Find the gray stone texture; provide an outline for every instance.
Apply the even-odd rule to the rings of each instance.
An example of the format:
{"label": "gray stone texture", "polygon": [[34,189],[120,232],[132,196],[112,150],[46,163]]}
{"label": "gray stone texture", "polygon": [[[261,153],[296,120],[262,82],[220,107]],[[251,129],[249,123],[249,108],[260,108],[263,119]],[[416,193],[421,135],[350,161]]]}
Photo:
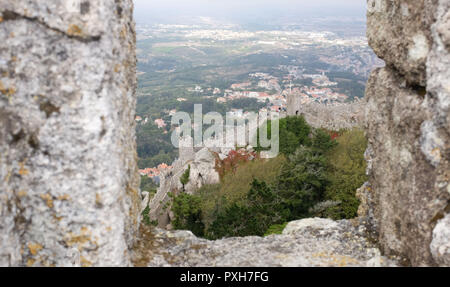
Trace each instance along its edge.
{"label": "gray stone texture", "polygon": [[132,245],[138,229],[140,202],[138,191],[139,179],[136,164],[134,124],[136,79],[135,72],[135,30],[132,18],[133,4],[130,0],[60,1],[1,0],[0,5],[0,116],[0,266],[125,266],[130,264],[129,249]]}
{"label": "gray stone texture", "polygon": [[418,84],[425,87],[426,81],[426,66],[427,56],[431,48],[433,41],[430,28],[434,21],[435,11],[437,0],[398,0],[394,1],[388,0],[367,0],[368,9],[367,18],[367,35],[369,44],[378,56],[385,61],[387,66],[394,68],[412,84]]}
{"label": "gray stone texture", "polygon": [[366,229],[357,221],[353,222],[345,220],[335,221],[328,219],[310,218],[289,223],[281,235],[273,235],[262,237],[227,238],[214,241],[196,238],[190,231],[169,231],[161,229],[151,230],[143,227],[139,243],[136,247],[133,259],[135,265],[142,266],[214,267],[219,266],[231,267],[235,266],[244,267],[255,266],[306,267],[319,266],[323,267],[366,266],[374,267],[381,266],[398,266],[397,261],[395,257],[390,258],[382,256],[374,244],[367,240],[365,236]]}
{"label": "gray stone texture", "polygon": [[366,129],[369,140],[368,156],[370,185],[359,192],[364,205],[360,209],[360,215],[369,217],[372,226],[376,227],[380,245],[385,254],[398,254],[408,259],[410,264],[416,266],[450,265],[449,241],[448,234],[450,227],[448,219],[450,196],[450,189],[448,184],[450,172],[449,128],[450,82],[450,58],[449,49],[450,1],[446,0],[428,1],[424,0],[410,1],[405,0],[395,1],[368,1],[368,28],[367,33],[370,44],[379,57],[386,61],[386,67],[374,71],[369,79],[366,91]]}
{"label": "gray stone texture", "polygon": [[[193,194],[204,185],[209,184],[216,184],[220,182],[219,174],[215,169],[216,157],[214,152],[206,147],[195,153],[192,148],[192,154],[182,155],[188,150],[184,149],[180,149],[180,159],[176,160],[172,165],[172,169],[162,174],[160,179],[161,181],[157,192],[149,202],[149,216],[151,221],[156,222],[158,227],[165,228],[170,224],[173,218],[171,218],[172,195],[177,195],[183,192]],[[183,187],[180,179],[190,166],[189,180],[187,184]],[[187,160],[190,156],[191,160]]]}
{"label": "gray stone texture", "polygon": [[301,104],[301,96],[297,95],[288,95],[288,104],[287,116],[294,116],[298,115],[304,117],[308,124],[315,128],[325,128],[329,130],[338,131],[343,129],[362,128],[364,121],[364,112],[365,102],[364,100],[356,99],[350,103],[335,103],[331,104],[315,103]]}

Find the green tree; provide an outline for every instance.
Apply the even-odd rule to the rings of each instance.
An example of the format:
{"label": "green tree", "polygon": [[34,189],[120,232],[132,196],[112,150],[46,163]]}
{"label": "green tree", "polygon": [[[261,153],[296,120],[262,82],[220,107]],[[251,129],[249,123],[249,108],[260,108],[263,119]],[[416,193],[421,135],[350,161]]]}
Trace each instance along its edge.
{"label": "green tree", "polygon": [[147,191],[151,193],[153,193],[158,187],[158,185],[152,179],[145,175],[146,176],[141,176],[141,180],[140,189],[143,191]]}
{"label": "green tree", "polygon": [[205,185],[196,192],[202,199],[202,211],[203,221],[207,227],[214,221],[217,214],[225,209],[234,203],[242,204],[247,202],[248,193],[252,187],[252,182],[256,179],[264,180],[270,186],[277,181],[281,168],[286,162],[286,158],[282,155],[272,159],[256,159],[252,161],[243,163],[238,166],[235,172],[228,172],[221,180],[221,184],[209,185]]}
{"label": "green tree", "polygon": [[282,200],[275,191],[264,182],[253,179],[250,190],[247,195],[247,200],[243,203],[234,203],[223,211],[218,213],[215,220],[208,229],[207,233],[208,239],[216,239],[231,236],[247,236],[252,235],[263,236],[271,225],[284,222],[289,215],[289,210],[285,209],[282,204]]}
{"label": "green tree", "polygon": [[331,139],[331,137],[329,133],[322,129],[316,129],[313,137],[311,146],[315,152],[318,152],[324,154],[328,152],[337,145],[336,141]]}
{"label": "green tree", "polygon": [[[359,130],[339,132],[342,134],[337,141],[332,139],[329,132],[323,129],[312,129],[302,117],[290,117],[280,120],[281,151],[288,156],[283,155],[271,160],[256,160],[239,165],[235,171],[224,174],[221,184],[203,186],[195,196],[184,195],[177,197],[172,209],[176,215],[175,228],[188,229],[199,235],[211,239],[233,236],[265,235],[275,233],[281,233],[288,221],[314,216],[330,217],[336,219],[355,217],[359,203],[355,196],[355,191],[366,180],[365,171],[366,164],[363,155],[367,144],[363,132]],[[189,180],[190,165],[180,180],[184,186]],[[268,127],[270,135],[270,122]]]}
{"label": "green tree", "polygon": [[[280,143],[279,149],[282,154],[288,155],[294,153],[297,148],[301,145],[305,145],[309,146],[311,143],[309,137],[312,130],[304,118],[302,117],[292,116],[294,117],[287,117],[279,120],[279,135]],[[271,123],[270,119],[267,123],[268,136],[270,139],[271,131]],[[257,132],[258,141],[258,145],[257,150],[263,150],[259,144],[259,128]]]}
{"label": "green tree", "polygon": [[143,221],[146,225],[151,225],[150,217],[149,212],[150,212],[150,208],[148,204],[144,210],[143,210],[141,214]]}
{"label": "green tree", "polygon": [[285,205],[290,211],[290,221],[308,216],[308,211],[311,207],[322,199],[328,181],[326,177],[326,158],[322,155],[316,154],[309,147],[300,146],[293,155],[289,156],[289,161],[282,169],[277,187]]}
{"label": "green tree", "polygon": [[186,193],[182,193],[175,197],[173,203],[172,208],[175,218],[173,222],[173,226],[175,229],[188,230],[192,231],[195,235],[200,237],[204,235],[204,225],[201,219],[201,198],[194,195],[190,195]]}
{"label": "green tree", "polygon": [[333,201],[340,202],[340,204],[336,206],[328,208],[325,212],[325,216],[335,219],[347,219],[357,217],[357,210],[360,203],[355,194],[357,189],[362,186],[365,181],[367,181],[367,177],[365,173],[366,169],[366,162],[364,158],[364,153],[367,147],[367,141],[362,130],[355,129],[350,131],[345,132],[342,136],[338,138],[338,145],[332,149],[329,155],[329,166],[327,172],[327,178],[329,178],[330,182],[326,189],[325,199]]}
{"label": "green tree", "polygon": [[279,193],[275,191],[275,189],[267,185],[266,181],[261,181],[254,179],[251,185],[251,188],[247,196],[247,203],[251,208],[254,213],[259,215],[263,223],[261,227],[261,235],[271,224],[283,222],[289,215],[289,211],[285,209],[282,203],[283,199],[281,198]]}
{"label": "green tree", "polygon": [[190,165],[188,165],[188,169],[185,170],[185,171],[180,178],[180,181],[183,187],[183,191],[185,189],[185,185],[189,182],[190,173],[190,169],[191,169]]}
{"label": "green tree", "polygon": [[224,237],[237,236],[244,236],[252,234],[257,230],[258,226],[258,222],[254,218],[250,210],[247,206],[235,203],[234,203],[223,211],[218,213],[215,219],[207,231],[207,238],[212,240],[219,239]]}

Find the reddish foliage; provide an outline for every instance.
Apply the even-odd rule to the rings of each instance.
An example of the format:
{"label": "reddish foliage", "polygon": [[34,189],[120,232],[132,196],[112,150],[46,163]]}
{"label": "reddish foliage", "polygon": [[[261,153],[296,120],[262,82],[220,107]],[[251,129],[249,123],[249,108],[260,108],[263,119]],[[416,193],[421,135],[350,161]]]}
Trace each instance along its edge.
{"label": "reddish foliage", "polygon": [[340,137],[341,135],[342,137],[343,131],[336,131],[325,129],[321,129],[330,135],[332,141],[333,140],[334,140]]}
{"label": "reddish foliage", "polygon": [[337,132],[332,132],[334,131],[330,132],[331,139],[334,140],[338,138],[339,136],[340,138],[340,134]]}
{"label": "reddish foliage", "polygon": [[219,174],[221,179],[229,172],[235,172],[240,164],[250,161],[254,159],[259,158],[259,154],[255,152],[249,152],[244,149],[237,150],[239,151],[233,150],[230,151],[227,157],[222,160],[221,161],[219,157],[216,153],[216,162],[215,169]]}

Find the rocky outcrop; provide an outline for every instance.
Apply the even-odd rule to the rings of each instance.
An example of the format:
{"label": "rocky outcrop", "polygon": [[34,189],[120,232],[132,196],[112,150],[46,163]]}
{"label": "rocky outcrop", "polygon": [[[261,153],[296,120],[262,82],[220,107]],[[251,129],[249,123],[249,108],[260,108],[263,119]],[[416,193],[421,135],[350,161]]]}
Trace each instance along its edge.
{"label": "rocky outcrop", "polygon": [[[369,44],[376,54],[385,61],[387,65],[397,70],[410,85],[415,85],[426,86],[426,66],[427,57],[433,42],[431,30],[431,26],[435,21],[436,8],[438,0],[421,0],[415,1],[401,0],[397,1],[377,0],[368,0],[367,35]],[[447,2],[443,0],[442,3]]]}
{"label": "rocky outcrop", "polygon": [[160,229],[153,230],[143,229],[141,234],[142,238],[136,247],[133,260],[137,266],[179,266],[183,267],[192,266],[198,267],[229,266],[238,266],[242,267],[255,266],[369,266],[394,266],[398,264],[395,258],[389,258],[382,256],[374,244],[368,241],[365,236],[365,228],[359,223],[345,220],[336,222],[328,219],[310,218],[289,223],[281,235],[273,235],[262,237],[229,238],[213,241],[196,238],[190,231],[168,231]]}
{"label": "rocky outcrop", "polygon": [[450,33],[450,1],[446,0],[391,1],[383,0],[368,1],[368,36],[370,44],[378,56],[386,61],[386,67],[373,72],[367,85],[366,94],[366,127],[369,144],[368,152],[370,185],[359,193],[366,207],[360,209],[361,216],[369,216],[378,233],[379,242],[385,254],[399,254],[408,259],[413,266],[450,265],[450,223],[449,219],[450,189],[448,183],[450,176],[450,152],[449,148],[450,120],[450,49],[449,45]]}
{"label": "rocky outcrop", "polygon": [[138,229],[140,201],[138,194],[139,180],[136,165],[134,126],[136,76],[135,71],[135,36],[131,0],[49,1],[1,0],[0,5],[0,116],[0,266],[125,266],[130,264],[129,248],[133,243]]}
{"label": "rocky outcrop", "polygon": [[[186,149],[180,150],[180,158],[173,163],[173,168],[161,176],[160,186],[157,192],[151,200],[149,204],[149,214],[151,222],[157,222],[158,227],[165,228],[171,223],[171,213],[172,195],[176,195],[182,192],[192,194],[206,184],[214,184],[219,183],[219,175],[215,168],[215,164],[216,158],[213,151],[205,147],[195,153],[193,149],[189,150]],[[183,186],[180,180],[182,176],[190,167],[188,183]],[[192,152],[192,154],[185,155],[186,152]]]}

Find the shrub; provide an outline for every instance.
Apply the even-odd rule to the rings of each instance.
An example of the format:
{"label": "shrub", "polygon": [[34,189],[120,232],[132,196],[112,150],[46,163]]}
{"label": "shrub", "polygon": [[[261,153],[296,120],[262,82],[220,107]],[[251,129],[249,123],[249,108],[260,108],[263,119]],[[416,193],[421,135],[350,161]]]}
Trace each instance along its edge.
{"label": "shrub", "polygon": [[317,129],[314,134],[314,137],[313,137],[311,146],[315,152],[318,152],[324,154],[328,153],[330,150],[337,146],[338,143],[332,137],[332,135],[326,131],[322,129]]}
{"label": "shrub", "polygon": [[151,225],[150,217],[149,212],[150,212],[150,208],[148,204],[147,207],[143,210],[141,214],[143,219],[143,222],[147,225]]}
{"label": "shrub", "polygon": [[151,192],[159,187],[158,186],[152,179],[145,175],[146,176],[141,176],[141,180],[140,189],[143,191],[147,191]]}
{"label": "shrub", "polygon": [[176,229],[189,230],[193,232],[196,236],[204,236],[204,225],[201,219],[201,207],[200,209],[201,198],[194,195],[190,195],[186,193],[182,193],[175,197],[174,198],[172,208],[175,218],[173,222],[173,227]]}
{"label": "shrub", "polygon": [[225,237],[236,236],[244,236],[252,234],[257,231],[258,223],[254,219],[251,212],[246,206],[234,203],[223,211],[217,214],[215,219],[211,225],[207,230],[206,237],[211,240],[218,239]]}
{"label": "shrub", "polygon": [[326,213],[328,209],[337,206],[341,204],[342,203],[338,201],[334,201],[328,200],[327,201],[323,201],[318,203],[311,208],[310,207],[309,213],[314,217],[326,217]]}
{"label": "shrub", "polygon": [[220,184],[212,185],[205,185],[195,193],[202,198],[202,209],[203,221],[207,227],[214,221],[216,215],[228,207],[235,203],[244,203],[247,199],[247,195],[254,179],[264,180],[269,186],[276,181],[282,167],[286,163],[286,159],[283,155],[272,159],[257,159],[247,162],[241,162],[234,172],[229,172],[224,175]]}
{"label": "shrub", "polygon": [[[286,155],[292,154],[300,145],[310,145],[310,141],[309,136],[312,130],[311,128],[303,117],[287,117],[279,120],[279,148],[280,152]],[[268,136],[270,137],[271,133],[271,123],[270,119],[267,123]],[[256,150],[260,151],[264,149],[259,146],[259,128],[257,133],[258,141],[258,145]]]}
{"label": "shrub", "polygon": [[311,148],[301,146],[294,154],[290,156],[287,164],[283,167],[277,187],[281,196],[284,200],[284,203],[291,212],[289,220],[294,220],[308,216],[308,210],[322,199],[328,181],[326,177],[326,160],[325,156],[314,153]]}
{"label": "shrub", "polygon": [[355,194],[357,189],[362,186],[365,181],[367,181],[367,177],[365,173],[366,169],[366,162],[364,158],[364,153],[367,147],[367,141],[362,130],[356,129],[343,133],[338,139],[338,145],[329,153],[328,160],[329,165],[327,173],[330,183],[327,187],[325,197],[328,200],[339,202],[341,204],[328,208],[323,215],[335,219],[347,219],[356,217],[359,204],[359,200],[357,199]]}
{"label": "shrub", "polygon": [[235,173],[238,167],[242,164],[244,164],[256,158],[258,158],[258,154],[254,152],[249,152],[244,149],[238,150],[240,151],[232,150],[230,151],[227,157],[222,160],[216,155],[215,169],[218,172],[221,179],[228,173]]}
{"label": "shrub", "polygon": [[267,233],[268,229],[273,225],[281,224],[287,221],[306,217],[309,215],[310,209],[323,199],[323,195],[327,182],[325,173],[326,171],[326,160],[324,156],[314,153],[311,148],[301,146],[294,154],[289,157],[289,161],[285,163],[281,170],[281,174],[276,179],[272,185],[257,179],[253,179],[250,190],[247,193],[245,200],[238,202],[234,202],[231,206],[227,207],[223,210],[216,210],[215,219],[209,227],[206,234],[209,239],[216,239],[227,236],[244,236],[253,235],[262,236]]}
{"label": "shrub", "polygon": [[252,235],[263,236],[271,224],[283,222],[286,216],[286,212],[281,205],[281,200],[275,191],[272,189],[263,181],[259,181],[255,179],[251,184],[251,188],[247,195],[247,200],[243,203],[235,203],[228,207],[222,212],[217,213],[215,220],[207,230],[207,237],[210,239],[217,239],[228,236],[247,236]]}
{"label": "shrub", "polygon": [[271,235],[274,234],[282,234],[283,230],[284,230],[288,223],[289,222],[286,222],[282,224],[278,224],[270,226],[269,228],[264,235],[265,236]]}
{"label": "shrub", "polygon": [[180,178],[180,181],[183,186],[183,191],[185,186],[189,181],[190,174],[190,170],[191,168],[189,164],[188,166],[188,170],[187,168],[185,172],[184,172]]}

